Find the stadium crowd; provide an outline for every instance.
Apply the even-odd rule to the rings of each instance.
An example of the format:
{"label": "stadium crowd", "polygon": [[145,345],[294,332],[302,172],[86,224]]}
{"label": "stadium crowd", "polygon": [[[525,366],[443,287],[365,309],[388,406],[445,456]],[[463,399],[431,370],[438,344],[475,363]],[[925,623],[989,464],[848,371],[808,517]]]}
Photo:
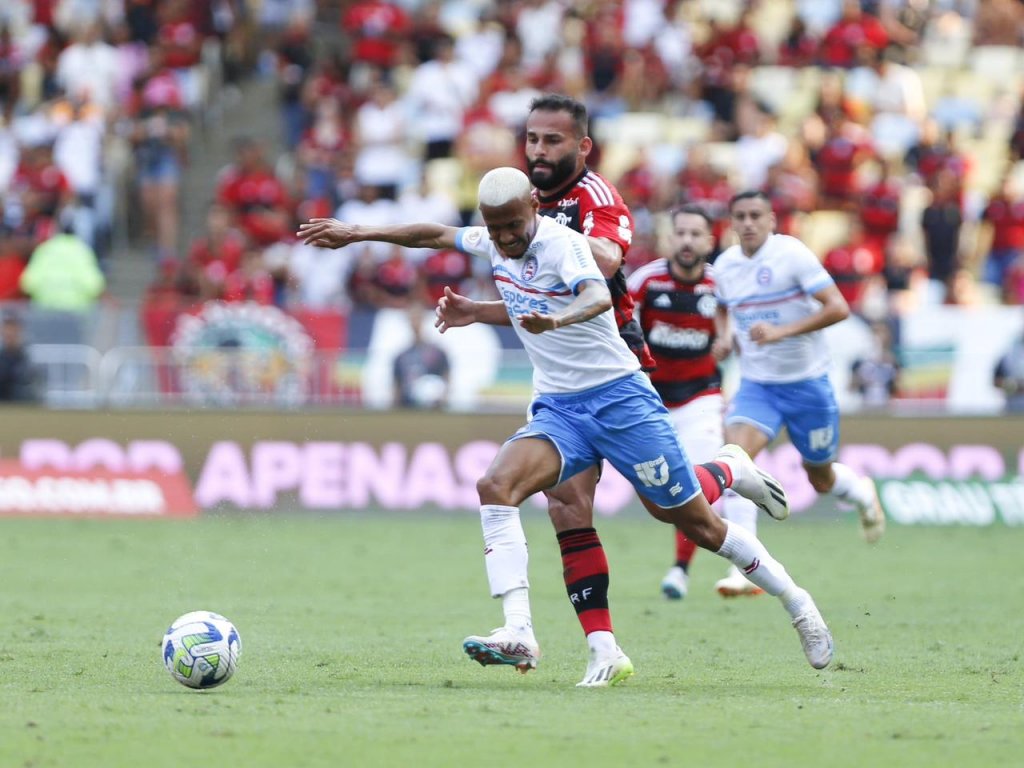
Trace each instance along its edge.
{"label": "stadium crowd", "polygon": [[[566,2],[562,0],[354,0],[339,3],[297,0],[8,0],[0,13],[0,301],[26,298],[41,305],[81,307],[100,299],[93,281],[68,300],[21,280],[34,251],[61,232],[106,266],[120,230],[131,233],[130,246],[153,263],[154,281],[147,298],[188,304],[214,299],[337,311],[433,303],[447,284],[471,295],[489,290],[465,255],[361,244],[335,252],[316,251],[295,241],[297,222],[328,214],[360,224],[424,219],[455,224],[473,221],[476,182],[496,165],[522,165],[522,133],[530,99],[550,90],[579,98],[589,106],[597,149],[590,163],[618,186],[637,223],[628,269],[655,258],[667,209],[682,202],[699,203],[721,219],[716,232],[723,244],[730,237],[723,211],[734,192],[758,187],[771,196],[781,232],[799,235],[819,254],[857,314],[890,330],[877,335],[898,345],[898,315],[920,304],[1024,303],[1024,57],[1024,4],[1014,0],[649,0]],[[278,146],[239,136],[232,164],[220,169],[188,169],[188,149],[220,82],[261,76],[276,79],[281,139]],[[209,174],[211,196],[203,232],[182,231],[180,187],[185,172]]]}

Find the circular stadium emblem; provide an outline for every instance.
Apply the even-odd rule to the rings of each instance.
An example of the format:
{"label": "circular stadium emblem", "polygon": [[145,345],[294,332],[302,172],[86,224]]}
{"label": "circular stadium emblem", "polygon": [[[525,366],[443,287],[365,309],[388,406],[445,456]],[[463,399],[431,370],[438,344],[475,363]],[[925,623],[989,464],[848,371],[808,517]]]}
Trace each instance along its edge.
{"label": "circular stadium emblem", "polygon": [[539,265],[536,257],[531,255],[527,257],[523,264],[521,276],[524,282],[531,282],[537,273]]}
{"label": "circular stadium emblem", "polygon": [[222,404],[296,404],[304,402],[314,349],[313,342],[299,322],[276,307],[247,303],[206,302],[198,314],[180,314],[170,340],[172,356],[185,397],[193,401]]}
{"label": "circular stadium emblem", "polygon": [[766,285],[772,280],[772,272],[770,268],[766,267],[762,267],[756,274],[756,280],[759,285]]}
{"label": "circular stadium emblem", "polygon": [[717,309],[718,303],[714,296],[706,294],[697,299],[697,310],[702,317],[711,318],[715,316]]}

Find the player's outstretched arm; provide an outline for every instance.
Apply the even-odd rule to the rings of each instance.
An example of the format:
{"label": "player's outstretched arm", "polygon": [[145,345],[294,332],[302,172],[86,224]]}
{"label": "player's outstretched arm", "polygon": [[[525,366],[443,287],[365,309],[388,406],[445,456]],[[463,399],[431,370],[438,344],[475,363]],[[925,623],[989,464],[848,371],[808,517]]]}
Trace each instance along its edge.
{"label": "player's outstretched arm", "polygon": [[405,247],[444,249],[455,248],[455,238],[458,228],[432,223],[420,223],[404,225],[379,227],[358,225],[340,221],[332,218],[316,218],[300,225],[297,235],[303,243],[321,247],[336,249],[358,242],[373,241],[393,243]]}
{"label": "player's outstretched arm", "polygon": [[451,328],[467,326],[477,322],[493,325],[510,324],[507,311],[502,301],[476,301],[455,293],[447,285],[444,290],[444,294],[438,301],[435,311],[435,326],[442,334]]}
{"label": "player's outstretched arm", "polygon": [[522,314],[517,317],[520,326],[531,333],[538,334],[565,326],[589,320],[612,307],[612,301],[606,282],[589,279],[579,283],[577,296],[564,312],[556,315],[547,315],[536,312]]}
{"label": "player's outstretched arm", "polygon": [[622,265],[624,256],[623,249],[619,244],[608,238],[588,236],[587,239],[596,263],[603,275],[608,279],[613,278]]}

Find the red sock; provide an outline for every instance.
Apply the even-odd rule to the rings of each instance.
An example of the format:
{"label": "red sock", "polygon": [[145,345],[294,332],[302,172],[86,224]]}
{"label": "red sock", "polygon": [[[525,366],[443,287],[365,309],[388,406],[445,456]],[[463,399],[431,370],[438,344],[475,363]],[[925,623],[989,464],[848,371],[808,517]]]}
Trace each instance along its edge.
{"label": "red sock", "polygon": [[681,531],[676,530],[676,565],[686,570],[692,559],[697,548],[697,545],[686,537]]}
{"label": "red sock", "polygon": [[733,479],[731,471],[723,462],[709,462],[697,465],[694,469],[702,490],[709,503],[713,504],[723,495],[724,491],[732,485]]}
{"label": "red sock", "polygon": [[609,570],[605,554],[595,528],[583,528],[565,531],[557,535],[561,552],[564,578],[568,595],[585,635],[597,631],[613,632],[608,604]]}

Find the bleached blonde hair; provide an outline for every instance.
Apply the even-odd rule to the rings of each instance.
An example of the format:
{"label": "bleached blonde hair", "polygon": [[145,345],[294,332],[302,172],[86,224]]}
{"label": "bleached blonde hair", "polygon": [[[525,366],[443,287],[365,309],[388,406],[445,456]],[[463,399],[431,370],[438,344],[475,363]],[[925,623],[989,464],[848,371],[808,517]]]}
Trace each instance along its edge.
{"label": "bleached blonde hair", "polygon": [[529,178],[521,170],[511,167],[499,167],[487,172],[480,181],[478,189],[478,198],[479,204],[494,207],[503,205],[514,200],[530,200],[532,188]]}

